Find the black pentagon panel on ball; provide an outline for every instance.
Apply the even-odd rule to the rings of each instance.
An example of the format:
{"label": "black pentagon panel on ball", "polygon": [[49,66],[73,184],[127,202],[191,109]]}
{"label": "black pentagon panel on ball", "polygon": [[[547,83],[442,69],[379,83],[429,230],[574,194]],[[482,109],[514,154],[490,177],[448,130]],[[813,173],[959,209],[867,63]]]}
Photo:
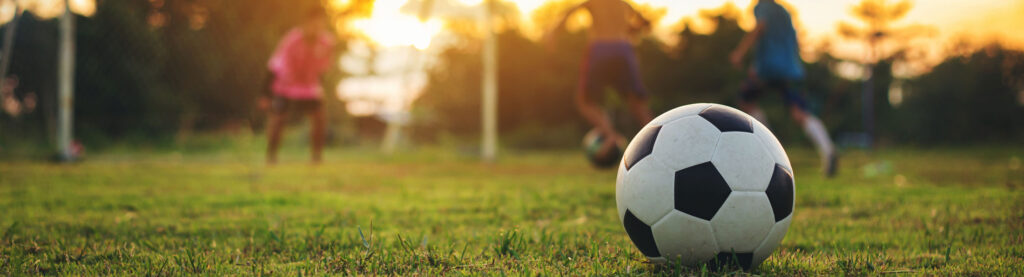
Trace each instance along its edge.
{"label": "black pentagon panel on ball", "polygon": [[661,255],[656,245],[651,228],[651,227],[646,224],[635,216],[627,208],[624,218],[623,223],[626,231],[629,237],[643,254],[648,257],[660,257]]}
{"label": "black pentagon panel on ball", "polygon": [[792,213],[794,197],[794,185],[792,175],[780,165],[776,164],[774,171],[769,184],[766,190],[766,194],[772,207],[774,213],[774,217],[776,222],[780,221],[788,216]]}
{"label": "black pentagon panel on ball", "polygon": [[680,211],[693,216],[706,220],[711,220],[731,193],[731,189],[715,167],[711,162],[707,162],[693,166],[675,172],[674,189],[675,208]]}
{"label": "black pentagon panel on ball", "polygon": [[752,253],[743,253],[725,252],[721,252],[714,258],[709,262],[710,267],[718,270],[731,267],[739,267],[745,270],[750,270],[752,265],[753,255]]}
{"label": "black pentagon panel on ball", "polygon": [[629,169],[638,162],[647,156],[651,154],[657,137],[661,130],[661,126],[655,126],[653,127],[649,127],[642,130],[634,137],[635,143],[635,147],[629,147],[626,152],[623,159],[626,169]]}
{"label": "black pentagon panel on ball", "polygon": [[702,111],[699,115],[711,123],[722,132],[744,132],[753,133],[751,123],[748,117],[743,114],[733,110],[720,107],[712,106]]}

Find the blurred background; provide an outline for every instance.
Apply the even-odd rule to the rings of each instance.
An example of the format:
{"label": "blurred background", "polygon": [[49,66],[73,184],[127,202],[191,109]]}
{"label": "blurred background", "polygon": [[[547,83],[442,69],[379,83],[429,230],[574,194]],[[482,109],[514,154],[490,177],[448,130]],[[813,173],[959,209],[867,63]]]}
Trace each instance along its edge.
{"label": "blurred background", "polygon": [[[555,51],[547,51],[538,40],[575,1],[389,0],[232,1],[220,0],[2,0],[0,15],[9,59],[0,93],[0,158],[52,155],[58,147],[60,18],[68,2],[73,26],[73,140],[91,151],[127,145],[161,148],[181,147],[196,137],[262,137],[266,117],[256,100],[267,91],[267,61],[281,37],[301,21],[309,7],[323,7],[339,40],[337,61],[323,83],[328,92],[329,146],[379,146],[392,123],[393,141],[401,147],[441,145],[476,151],[481,135],[481,57],[491,25],[497,44],[498,130],[502,149],[546,149],[579,147],[579,139],[589,128],[571,104],[584,47],[588,18],[583,13],[571,20]],[[841,146],[858,148],[1003,144],[1024,142],[1024,32],[1024,0],[985,0],[899,1],[895,0],[781,1],[794,15],[808,76],[806,85],[812,110],[819,114]],[[754,23],[752,9],[757,0],[633,0],[634,6],[654,22],[653,31],[636,40],[643,78],[651,93],[655,114],[694,102],[736,103],[737,90],[745,73],[730,66],[727,55]],[[787,146],[808,143],[779,105],[765,105],[775,132]],[[621,104],[608,110],[626,133],[636,132]],[[773,94],[764,101],[781,103],[782,99]],[[619,102],[609,93],[608,103]]]}

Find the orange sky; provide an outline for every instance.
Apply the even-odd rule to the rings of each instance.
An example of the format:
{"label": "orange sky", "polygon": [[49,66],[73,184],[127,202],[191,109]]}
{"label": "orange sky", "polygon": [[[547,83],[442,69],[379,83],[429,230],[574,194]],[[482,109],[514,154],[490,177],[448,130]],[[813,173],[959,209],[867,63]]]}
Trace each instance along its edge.
{"label": "orange sky", "polygon": [[[912,75],[927,70],[928,65],[940,61],[956,41],[966,38],[976,43],[997,40],[1013,48],[1024,49],[1024,32],[1019,31],[1020,26],[1024,26],[1024,0],[912,0],[914,6],[904,19],[896,22],[896,26],[922,26],[931,31],[908,42],[902,42],[926,55],[912,68],[906,68],[904,75]],[[851,14],[850,9],[862,0],[779,0],[786,2],[792,9],[805,52],[812,52],[825,40],[830,41],[833,55],[852,60],[861,60],[865,52],[863,42],[840,39],[836,32],[839,22],[859,23]],[[425,34],[440,34],[438,21],[432,20],[421,26],[417,26],[416,17],[408,11],[415,11],[422,0],[377,0],[373,18],[358,21],[355,27],[364,31],[368,36],[386,46],[414,45],[424,50],[431,40]],[[700,28],[702,20],[694,20],[701,10],[715,9],[729,3],[743,10],[744,26],[749,29],[753,23],[751,11],[757,0],[634,0],[637,4],[666,9],[666,13],[654,30],[654,34],[670,44],[681,20],[688,19]],[[513,0],[521,13],[521,27],[530,37],[538,38],[543,30],[550,27],[531,22],[535,11],[548,0]],[[462,13],[479,6],[482,0],[433,0],[435,15]],[[350,0],[333,0],[343,2]]]}
{"label": "orange sky", "polygon": [[[1024,0],[915,0],[913,9],[901,23],[931,26],[937,31],[933,36],[919,44],[929,47],[948,47],[952,38],[966,37],[985,40],[997,39],[1012,47],[1024,49],[1024,32],[1020,31],[1020,26],[1024,26]],[[835,38],[836,25],[841,21],[856,22],[849,12],[851,7],[862,0],[785,0],[795,11],[803,42],[812,45],[826,38]],[[412,39],[417,48],[424,48],[429,41],[424,34],[438,34],[439,23],[433,22],[417,30],[415,36],[408,35],[410,28],[416,29],[416,24],[410,21],[415,16],[403,17],[399,9],[407,2],[420,0],[377,0],[374,16],[375,22],[357,22],[357,28],[364,29],[388,46],[401,45],[404,38]],[[729,2],[747,11],[758,0],[633,0],[637,3],[666,8],[667,12],[655,32],[662,37],[667,37],[681,19],[695,17],[700,10],[717,8]],[[39,16],[50,17],[58,15],[65,0],[13,0]],[[538,30],[547,26],[532,26],[528,19],[534,10],[544,4],[548,0],[512,0],[523,14],[525,28],[535,36],[539,34]],[[857,43],[839,43],[835,45],[836,54],[850,58],[858,57],[863,51]],[[81,14],[90,15],[95,11],[95,0],[71,0],[73,10]],[[0,5],[0,22],[6,21],[13,13],[11,2],[3,1]],[[479,4],[482,0],[435,0],[434,2],[446,2],[465,5]],[[343,2],[349,0],[333,0]]]}
{"label": "orange sky", "polygon": [[[912,2],[915,6],[899,24],[910,24],[932,26],[937,32],[930,38],[925,39],[919,44],[934,47],[945,47],[953,37],[969,37],[975,39],[991,39],[996,38],[1016,48],[1024,49],[1024,32],[1019,30],[1024,24],[1024,0],[918,0]],[[795,11],[795,18],[804,43],[814,44],[826,38],[836,38],[836,26],[840,21],[857,22],[850,12],[850,8],[861,0],[785,0]],[[749,13],[751,5],[755,4],[757,0],[634,0],[638,3],[667,8],[667,12],[655,32],[665,38],[682,18],[694,18],[700,10],[717,8],[727,3],[731,3]],[[835,47],[838,55],[851,58],[858,57],[863,51],[857,43],[839,43]],[[520,0],[515,2],[523,12],[529,14],[545,0]]]}
{"label": "orange sky", "polygon": [[[409,45],[422,50],[422,59],[414,65],[397,58],[390,62],[378,61],[377,72],[397,72],[391,76],[378,76],[364,79],[350,78],[337,87],[341,98],[372,99],[367,101],[349,101],[360,105],[365,114],[383,109],[394,111],[418,95],[417,88],[381,85],[419,78],[434,53],[444,46],[445,38],[426,40],[421,36],[395,36],[388,31],[404,33],[409,30],[421,30],[415,33],[435,32],[436,21],[429,21],[418,28],[413,20],[415,15],[396,10],[410,2],[422,0],[378,0],[377,8],[388,9],[374,12],[374,18],[358,23],[367,26],[365,34],[394,50],[383,49],[382,56],[393,56],[387,51],[392,51],[395,57],[408,57]],[[913,45],[928,52],[927,60],[912,67],[895,69],[904,71],[903,75],[912,75],[926,70],[929,65],[941,60],[955,37],[968,37],[976,40],[997,38],[1012,47],[1024,49],[1024,32],[1019,31],[1020,26],[1024,26],[1024,0],[918,0],[906,17],[895,25],[928,25],[935,30],[934,34],[916,40]],[[826,39],[832,39],[833,54],[858,61],[864,54],[862,43],[839,40],[836,31],[839,21],[856,22],[849,9],[861,0],[785,0],[793,9],[803,44],[814,46]],[[635,0],[636,3],[666,8],[666,15],[655,29],[655,35],[669,39],[681,20],[696,17],[701,10],[718,8],[727,3],[731,3],[743,10],[748,17],[756,0]],[[512,0],[521,12],[523,28],[529,36],[536,38],[549,26],[536,26],[530,21],[533,11],[544,4],[547,0]],[[449,13],[466,18],[482,0],[435,0],[435,15]],[[434,37],[445,37],[443,30]],[[402,21],[402,27],[390,23]],[[847,69],[857,72],[856,66]],[[749,18],[743,22],[751,26]]]}

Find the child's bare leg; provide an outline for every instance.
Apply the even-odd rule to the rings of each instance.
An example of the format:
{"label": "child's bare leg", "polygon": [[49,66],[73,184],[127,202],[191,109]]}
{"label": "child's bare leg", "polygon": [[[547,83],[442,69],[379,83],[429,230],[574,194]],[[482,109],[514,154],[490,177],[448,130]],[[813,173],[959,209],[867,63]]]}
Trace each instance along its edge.
{"label": "child's bare leg", "polygon": [[604,156],[614,147],[616,142],[622,139],[622,135],[615,131],[610,120],[598,104],[587,100],[583,94],[584,93],[578,93],[576,99],[577,107],[581,115],[606,138],[602,143],[596,154],[598,156]]}
{"label": "child's bare leg", "polygon": [[835,148],[825,126],[816,116],[809,114],[802,108],[796,105],[790,105],[790,112],[792,119],[800,125],[804,130],[807,137],[811,140],[819,154],[824,172],[827,177],[832,177],[836,171],[837,156]]}
{"label": "child's bare leg", "polygon": [[322,159],[322,149],[326,138],[325,134],[326,126],[326,120],[324,110],[322,106],[320,106],[310,113],[311,117],[311,123],[312,127],[311,138],[312,149],[311,158],[313,163],[320,163]]}
{"label": "child's bare leg", "polygon": [[763,110],[759,106],[756,102],[750,101],[741,100],[738,105],[741,110],[747,113],[763,124],[764,126],[769,127],[767,117]]}
{"label": "child's bare leg", "polygon": [[628,106],[635,120],[642,126],[644,126],[653,120],[653,115],[649,107],[649,101],[647,98],[643,98],[635,96],[635,94],[631,94],[627,99]]}
{"label": "child's bare leg", "polygon": [[268,126],[267,130],[268,140],[268,144],[266,160],[268,164],[275,164],[277,161],[277,154],[283,130],[285,114],[272,111],[268,118]]}

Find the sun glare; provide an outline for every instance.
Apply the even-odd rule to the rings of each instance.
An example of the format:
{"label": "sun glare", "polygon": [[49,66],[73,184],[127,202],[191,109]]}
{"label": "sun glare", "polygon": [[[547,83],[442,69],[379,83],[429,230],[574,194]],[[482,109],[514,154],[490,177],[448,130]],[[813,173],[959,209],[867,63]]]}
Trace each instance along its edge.
{"label": "sun glare", "polygon": [[373,12],[369,18],[353,20],[350,25],[377,44],[384,47],[412,46],[418,49],[423,50],[429,47],[433,38],[442,31],[442,23],[435,19],[431,19],[424,21],[419,20],[415,15],[407,14],[400,11],[406,0],[377,0],[374,5]]}
{"label": "sun glare", "polygon": [[[53,18],[61,15],[64,10],[64,0],[16,0],[14,1],[4,1],[0,2],[0,24],[5,23],[12,18],[15,12],[15,4],[21,8],[30,12],[34,15],[40,18],[47,19]],[[70,0],[71,11],[77,14],[85,16],[92,16],[96,10],[96,5],[95,0]]]}
{"label": "sun glare", "polygon": [[484,1],[482,0],[459,0],[459,2],[465,5],[472,6],[480,4]]}

